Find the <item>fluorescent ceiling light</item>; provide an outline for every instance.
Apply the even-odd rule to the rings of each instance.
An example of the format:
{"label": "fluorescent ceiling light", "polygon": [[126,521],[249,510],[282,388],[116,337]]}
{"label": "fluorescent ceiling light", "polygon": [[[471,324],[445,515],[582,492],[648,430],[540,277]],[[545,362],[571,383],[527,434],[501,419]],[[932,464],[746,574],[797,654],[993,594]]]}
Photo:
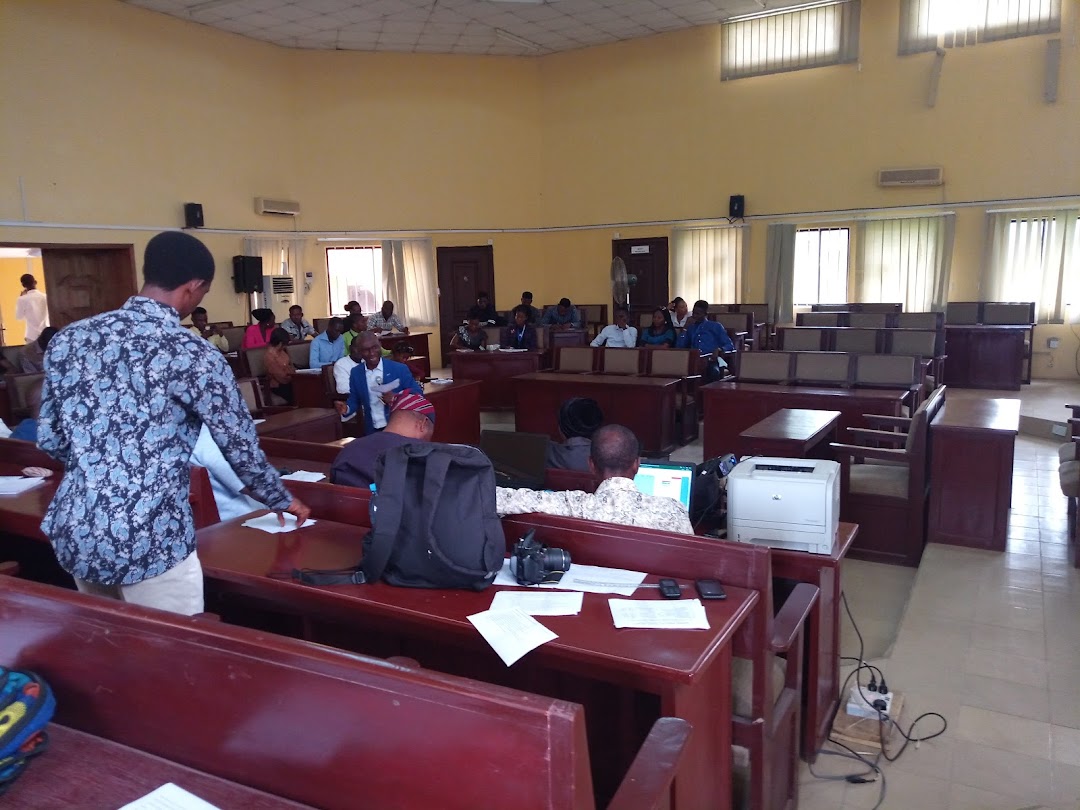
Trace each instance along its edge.
{"label": "fluorescent ceiling light", "polygon": [[541,46],[528,40],[514,34],[503,29],[495,28],[494,31],[497,36],[507,41],[529,50],[541,50]]}

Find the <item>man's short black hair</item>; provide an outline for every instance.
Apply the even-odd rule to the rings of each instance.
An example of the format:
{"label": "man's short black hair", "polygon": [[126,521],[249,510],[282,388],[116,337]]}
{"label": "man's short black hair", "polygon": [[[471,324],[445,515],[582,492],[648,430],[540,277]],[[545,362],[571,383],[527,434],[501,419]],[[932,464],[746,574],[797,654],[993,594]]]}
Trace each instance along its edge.
{"label": "man's short black hair", "polygon": [[208,314],[206,309],[200,306],[195,308],[192,312],[192,316],[199,315],[206,315]]}
{"label": "man's short black hair", "polygon": [[702,299],[695,302],[691,310],[695,310],[700,308],[705,310],[707,313],[709,305],[707,301]]}
{"label": "man's short black hair", "polygon": [[534,296],[532,292],[528,291],[525,291],[521,293],[521,298],[526,298],[530,300],[532,300]]}
{"label": "man's short black hair", "polygon": [[291,341],[291,336],[286,330],[280,327],[276,327],[271,333],[269,343],[271,346],[286,345]]}
{"label": "man's short black hair", "polygon": [[345,324],[343,319],[339,317],[333,317],[328,320],[327,326],[336,326],[340,331],[344,331]]}
{"label": "man's short black hair", "polygon": [[591,438],[603,422],[603,413],[598,403],[593,398],[575,397],[563,402],[559,409],[558,420],[560,431],[566,439],[577,437]]}
{"label": "man's short black hair", "polygon": [[298,305],[293,305],[289,307],[289,313],[291,313],[295,310],[299,310],[301,311],[303,310],[302,306]]}
{"label": "man's short black hair", "polygon": [[516,315],[520,312],[524,313],[528,318],[530,314],[528,305],[518,304],[520,305],[515,306],[511,312],[511,315],[516,317]]}
{"label": "man's short black hair", "polygon": [[629,316],[630,312],[625,306],[617,306],[614,311],[614,315],[617,316],[620,314],[624,314]]}
{"label": "man's short black hair", "polygon": [[569,298],[564,297],[559,300],[558,307],[569,308],[572,306],[571,302]]}
{"label": "man's short black hair", "polygon": [[155,236],[148,242],[144,252],[143,269],[144,283],[168,291],[175,290],[184,284],[196,280],[209,284],[214,279],[215,269],[213,256],[203,243],[189,234],[176,231],[166,231]]}
{"label": "man's short black hair", "polygon": [[597,471],[605,478],[625,475],[631,471],[640,454],[640,446],[635,434],[622,425],[606,425],[596,430],[591,439],[590,457]]}
{"label": "man's short black hair", "polygon": [[352,300],[345,305],[346,311],[350,311],[352,308],[354,306],[358,308],[361,306],[358,301]]}
{"label": "man's short black hair", "polygon": [[22,286],[26,289],[30,289],[36,286],[36,281],[35,277],[31,274],[27,273],[28,274],[23,274],[20,278],[20,282]]}

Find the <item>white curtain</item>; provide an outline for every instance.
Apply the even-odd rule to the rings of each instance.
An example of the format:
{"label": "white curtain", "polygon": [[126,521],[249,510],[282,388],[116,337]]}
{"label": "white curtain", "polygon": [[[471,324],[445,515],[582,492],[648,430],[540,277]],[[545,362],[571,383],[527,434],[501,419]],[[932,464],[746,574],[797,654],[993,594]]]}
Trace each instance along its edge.
{"label": "white curtain", "polygon": [[778,325],[791,324],[794,320],[793,304],[795,242],[797,229],[794,224],[779,223],[769,225],[767,233],[766,272],[766,298],[770,324]]}
{"label": "white curtain", "polygon": [[1036,318],[1041,322],[1059,321],[1064,318],[1064,305],[1070,302],[1070,294],[1080,292],[1080,209],[1061,209],[1016,213],[990,214],[987,251],[987,270],[981,292],[984,299],[1002,301],[1036,301]]}
{"label": "white curtain", "polygon": [[856,272],[855,300],[862,302],[902,302],[905,311],[927,311],[944,308],[948,294],[956,216],[948,215],[865,221],[860,223],[857,232],[859,259]]}
{"label": "white curtain", "polygon": [[672,296],[682,296],[691,306],[695,300],[704,299],[711,304],[724,303],[740,303],[746,251],[744,246],[746,227],[732,227],[675,229],[673,236],[673,277],[671,282]]}
{"label": "white curtain", "polygon": [[[259,256],[262,260],[262,275],[288,275],[294,279],[294,301],[302,306],[305,288],[304,263],[306,242],[305,238],[296,237],[292,238],[245,238],[243,242],[244,256]],[[275,311],[278,319],[283,320],[287,314]]]}
{"label": "white curtain", "polygon": [[436,326],[438,319],[437,284],[433,245],[430,239],[412,240],[388,240],[382,242],[383,290],[386,299],[394,302],[395,310],[409,326]]}

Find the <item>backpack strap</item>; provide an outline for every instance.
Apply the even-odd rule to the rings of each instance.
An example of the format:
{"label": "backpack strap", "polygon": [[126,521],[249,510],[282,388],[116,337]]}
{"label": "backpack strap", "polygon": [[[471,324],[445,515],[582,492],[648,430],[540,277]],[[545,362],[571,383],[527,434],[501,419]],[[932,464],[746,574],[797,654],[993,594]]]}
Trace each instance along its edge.
{"label": "backpack strap", "polygon": [[396,544],[403,513],[405,487],[409,462],[409,445],[387,450],[383,455],[383,465],[376,494],[371,503],[372,521],[371,543],[361,562],[361,568],[366,582],[375,583],[381,579]]}

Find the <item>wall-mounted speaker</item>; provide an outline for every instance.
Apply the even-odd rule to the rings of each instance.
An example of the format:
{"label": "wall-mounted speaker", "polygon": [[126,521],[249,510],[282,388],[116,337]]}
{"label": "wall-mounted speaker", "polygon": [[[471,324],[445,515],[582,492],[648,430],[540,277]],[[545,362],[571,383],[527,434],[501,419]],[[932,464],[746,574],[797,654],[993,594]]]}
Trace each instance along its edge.
{"label": "wall-mounted speaker", "polygon": [[255,293],[262,291],[262,258],[258,256],[246,256],[238,255],[233,257],[233,272],[234,288],[237,293]]}
{"label": "wall-mounted speaker", "polygon": [[745,215],[745,199],[744,195],[732,195],[729,199],[729,219],[742,219]]}
{"label": "wall-mounted speaker", "polygon": [[203,205],[196,203],[185,203],[184,208],[185,228],[200,228],[204,226]]}

